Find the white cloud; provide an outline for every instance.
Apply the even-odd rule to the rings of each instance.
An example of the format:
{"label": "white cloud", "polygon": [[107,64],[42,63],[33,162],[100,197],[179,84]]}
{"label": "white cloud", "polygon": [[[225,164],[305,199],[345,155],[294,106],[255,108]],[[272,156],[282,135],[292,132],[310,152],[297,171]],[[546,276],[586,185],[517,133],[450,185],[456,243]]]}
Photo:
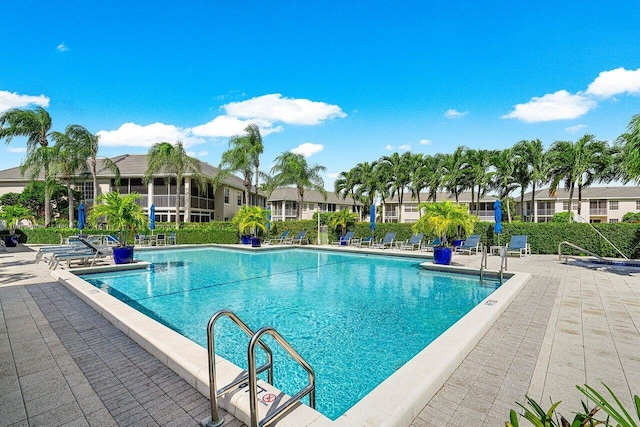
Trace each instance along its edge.
{"label": "white cloud", "polygon": [[577,124],[579,125],[572,126],[565,128],[565,131],[572,134],[576,134],[587,128],[588,126],[584,124]]}
{"label": "white cloud", "polygon": [[205,124],[197,126],[191,129],[192,133],[197,136],[208,137],[228,137],[244,133],[244,129],[251,123],[254,123],[259,126],[262,137],[263,136],[282,131],[282,126],[273,126],[272,124],[263,120],[244,120],[234,117],[226,115],[222,115],[217,117]]}
{"label": "white cloud", "polygon": [[468,111],[460,112],[454,109],[450,109],[446,111],[444,115],[448,118],[459,118],[468,114]]}
{"label": "white cloud", "polygon": [[385,149],[389,151],[393,151],[394,149],[394,147],[393,146],[388,144],[388,145],[385,146]]}
{"label": "white cloud", "polygon": [[116,130],[110,131],[101,130],[97,134],[100,138],[100,143],[105,146],[118,147],[123,146],[144,147],[148,147],[160,142],[167,142],[174,143],[179,140],[187,146],[198,144],[205,141],[198,138],[191,137],[188,129],[184,129],[171,125],[160,123],[156,123],[144,126],[133,123],[125,123]]}
{"label": "white cloud", "polygon": [[591,98],[578,94],[571,94],[565,90],[561,90],[551,94],[547,94],[542,97],[533,97],[527,104],[518,104],[512,112],[501,117],[503,118],[514,118],[529,123],[541,122],[566,119],[574,119],[585,114],[596,106],[596,102]]}
{"label": "white cloud", "polygon": [[208,151],[202,150],[197,153],[198,157],[203,157],[208,155],[209,154]]}
{"label": "white cloud", "polygon": [[60,43],[57,47],[57,50],[60,52],[65,52],[69,49],[68,48],[64,43]]}
{"label": "white cloud", "polygon": [[620,94],[628,93],[629,94],[640,94],[640,69],[634,70],[629,70],[622,67],[616,69],[599,73],[598,77],[588,86],[586,94],[589,94],[606,98]]}
{"label": "white cloud", "polygon": [[325,175],[329,178],[335,179],[339,177],[338,176],[341,174],[339,173],[329,173]]}
{"label": "white cloud", "polygon": [[346,115],[339,106],[305,99],[283,98],[281,94],[268,94],[243,101],[229,103],[222,106],[227,115],[252,121],[261,119],[267,122],[281,122],[289,124],[306,125],[316,125],[326,120],[334,118],[344,118]]}
{"label": "white cloud", "polygon": [[304,143],[294,148],[290,152],[303,155],[306,158],[311,156],[323,150],[325,145],[319,144],[308,143]]}
{"label": "white cloud", "polygon": [[2,112],[14,108],[21,108],[33,105],[36,105],[45,108],[49,106],[50,99],[43,95],[35,96],[23,95],[13,92],[4,91],[0,90],[0,112]]}
{"label": "white cloud", "polygon": [[405,145],[400,145],[398,148],[398,150],[404,151],[408,151],[411,150],[411,145],[409,144],[403,144]]}
{"label": "white cloud", "polygon": [[7,147],[6,150],[7,152],[12,153],[25,153],[26,151],[26,147]]}
{"label": "white cloud", "polygon": [[421,145],[432,145],[432,141],[427,139],[421,139],[419,143]]}

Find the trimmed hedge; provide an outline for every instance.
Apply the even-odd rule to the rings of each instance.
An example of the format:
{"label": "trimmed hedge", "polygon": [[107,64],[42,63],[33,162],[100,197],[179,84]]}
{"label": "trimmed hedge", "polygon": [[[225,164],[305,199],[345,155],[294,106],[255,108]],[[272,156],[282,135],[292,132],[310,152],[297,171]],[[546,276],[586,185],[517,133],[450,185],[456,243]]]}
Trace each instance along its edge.
{"label": "trimmed hedge", "polygon": [[[567,241],[597,254],[607,257],[616,257],[620,256],[594,229],[598,230],[627,256],[634,259],[640,259],[640,224],[620,223],[587,224],[581,223],[536,223],[515,222],[503,224],[503,232],[499,237],[499,244],[506,245],[513,235],[527,235],[533,254],[556,254],[560,242]],[[161,224],[154,230],[154,234],[175,232],[178,244],[203,244],[208,243],[231,244],[240,242],[236,227],[228,222],[211,222],[209,223],[188,223],[176,231],[171,224],[165,223]],[[18,229],[19,242],[37,244],[59,244],[61,237],[77,234],[77,229],[61,228]],[[269,233],[262,237],[266,239],[279,236],[285,229],[290,231],[290,236],[294,236],[304,229],[311,243],[317,242],[317,222],[313,220],[274,222]],[[376,240],[382,237],[388,232],[393,231],[397,232],[396,241],[408,240],[413,232],[412,224],[388,223],[377,223],[375,233]],[[498,245],[498,235],[493,233],[493,223],[485,222],[477,222],[473,233],[481,235],[481,240],[486,246]],[[361,238],[371,235],[370,222],[359,222],[349,229],[356,232],[356,237]],[[329,229],[329,241],[337,241],[340,235],[338,231]],[[106,234],[108,230],[84,229],[85,234]],[[567,246],[562,252],[578,254]],[[8,231],[2,231],[0,236],[8,235]]]}

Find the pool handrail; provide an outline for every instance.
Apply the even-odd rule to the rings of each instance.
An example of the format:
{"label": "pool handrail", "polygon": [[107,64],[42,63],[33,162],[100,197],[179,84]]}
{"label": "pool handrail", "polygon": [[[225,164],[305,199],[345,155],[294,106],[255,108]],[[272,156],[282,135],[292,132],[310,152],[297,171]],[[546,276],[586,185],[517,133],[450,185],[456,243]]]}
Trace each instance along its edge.
{"label": "pool handrail", "polygon": [[[561,261],[562,259],[562,246],[565,245],[586,253],[597,258],[602,261],[607,261],[603,257],[590,251],[571,243],[567,241],[564,241],[558,244],[558,260]],[[564,254],[564,258],[565,256],[565,261],[568,259],[569,255]],[[629,258],[624,257],[627,259]]]}
{"label": "pool handrail", "polygon": [[[294,350],[291,346],[273,327],[265,326],[257,331],[252,337],[247,350],[249,375],[250,411],[250,427],[265,427],[276,421],[278,416],[307,395],[309,395],[309,406],[315,410],[315,374],[313,369],[304,359],[301,355]],[[282,405],[276,408],[271,408],[263,420],[259,422],[258,403],[257,375],[259,372],[256,366],[255,347],[262,344],[261,337],[266,334],[271,336],[301,367],[307,371],[308,377],[308,384],[300,391],[293,396]]]}
{"label": "pool handrail", "polygon": [[[240,376],[230,383],[218,390],[217,385],[215,365],[215,347],[214,328],[216,321],[223,317],[227,317],[232,321],[244,332],[251,338],[255,335],[253,331],[233,312],[224,308],[215,313],[210,319],[207,326],[207,337],[209,381],[210,405],[211,417],[202,421],[200,424],[207,427],[218,427],[223,424],[224,418],[219,415],[218,397],[223,395],[237,388],[248,380],[249,373]],[[268,371],[268,383],[273,385],[272,350],[260,340],[256,343],[261,346],[267,355],[267,362],[263,365],[257,368],[255,366],[255,359],[253,367],[256,373],[260,373],[266,370]]]}

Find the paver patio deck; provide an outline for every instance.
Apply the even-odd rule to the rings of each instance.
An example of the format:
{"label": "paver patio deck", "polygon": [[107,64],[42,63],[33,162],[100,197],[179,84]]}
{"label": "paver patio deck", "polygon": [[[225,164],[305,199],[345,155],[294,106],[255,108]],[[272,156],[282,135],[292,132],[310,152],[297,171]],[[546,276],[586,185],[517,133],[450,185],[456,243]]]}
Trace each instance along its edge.
{"label": "paver patio deck", "polygon": [[[531,272],[532,278],[515,300],[413,422],[411,427],[476,425],[503,426],[511,408],[527,394],[541,402],[564,400],[558,410],[568,416],[579,407],[581,396],[574,385],[587,383],[598,387],[603,380],[629,405],[632,393],[640,393],[640,298],[640,274],[620,268],[590,268],[559,263],[554,255],[509,258],[509,270]],[[32,263],[35,253],[23,246],[0,255],[0,425],[195,425],[207,414],[208,400],[50,277],[46,266]],[[480,256],[457,255],[453,262],[479,267]],[[489,257],[489,269],[496,268],[500,257]],[[226,414],[226,425],[237,426],[242,424]]]}

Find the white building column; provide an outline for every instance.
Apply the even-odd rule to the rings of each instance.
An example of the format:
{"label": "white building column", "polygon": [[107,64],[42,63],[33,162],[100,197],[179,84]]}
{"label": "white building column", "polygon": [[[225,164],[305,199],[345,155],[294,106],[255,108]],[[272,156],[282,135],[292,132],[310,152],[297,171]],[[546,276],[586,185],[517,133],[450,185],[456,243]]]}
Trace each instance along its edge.
{"label": "white building column", "polygon": [[184,207],[185,211],[184,218],[184,222],[190,222],[191,208],[191,176],[185,176],[184,180],[185,182],[185,205]]}
{"label": "white building column", "polygon": [[382,219],[381,217],[382,223],[384,223],[386,222],[386,203],[382,203],[381,205],[382,209]]}
{"label": "white building column", "polygon": [[154,180],[150,179],[149,183],[147,185],[147,208],[151,209],[150,208],[153,203],[154,205]]}

